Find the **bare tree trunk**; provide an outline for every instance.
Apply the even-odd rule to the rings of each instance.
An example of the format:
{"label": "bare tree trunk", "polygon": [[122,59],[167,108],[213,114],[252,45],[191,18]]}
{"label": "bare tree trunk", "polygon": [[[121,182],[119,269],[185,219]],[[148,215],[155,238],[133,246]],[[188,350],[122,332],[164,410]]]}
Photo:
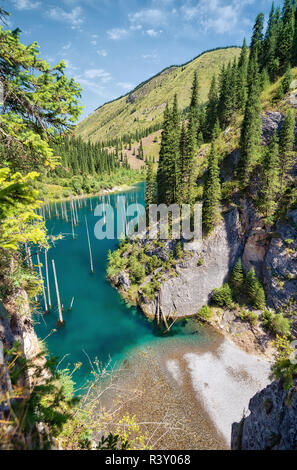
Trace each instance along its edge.
{"label": "bare tree trunk", "polygon": [[90,240],[88,226],[87,219],[85,215],[85,220],[87,235],[89,249],[90,261],[91,272],[92,274],[94,273],[93,264],[92,254]]}
{"label": "bare tree trunk", "polygon": [[47,287],[48,297],[49,309],[50,311],[52,307],[51,300],[50,285],[49,281],[48,264],[47,252],[48,250],[46,248],[45,253],[45,258],[46,276]]}
{"label": "bare tree trunk", "polygon": [[52,262],[53,270],[55,282],[56,292],[58,307],[59,316],[58,325],[60,326],[64,325],[65,321],[63,320],[61,304],[60,299],[59,289],[57,279],[55,266],[55,262],[53,259]]}

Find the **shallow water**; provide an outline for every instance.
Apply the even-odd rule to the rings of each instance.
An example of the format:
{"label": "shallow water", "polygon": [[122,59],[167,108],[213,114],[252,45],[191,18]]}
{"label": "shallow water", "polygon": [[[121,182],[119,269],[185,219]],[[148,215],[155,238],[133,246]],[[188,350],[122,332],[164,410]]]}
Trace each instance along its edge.
{"label": "shallow water", "polygon": [[[47,219],[47,228],[52,235],[64,234],[63,239],[55,242],[55,246],[48,251],[49,274],[53,308],[49,314],[36,316],[36,331],[40,339],[47,337],[46,343],[50,353],[62,359],[61,369],[79,362],[83,363],[74,376],[77,385],[82,385],[90,376],[91,364],[96,358],[104,365],[111,359],[113,364],[120,362],[132,349],[157,343],[160,348],[174,346],[176,337],[185,342],[204,342],[210,339],[201,331],[194,335],[189,325],[182,324],[174,325],[168,337],[162,338],[155,329],[153,323],[148,321],[137,308],[128,306],[106,279],[107,254],[109,249],[114,250],[118,244],[118,240],[96,240],[94,233],[94,227],[99,218],[94,216],[94,209],[99,200],[97,196],[83,203],[83,207],[78,209],[79,223],[75,228],[76,239],[74,241],[71,234],[71,223],[55,216],[55,206],[51,206],[51,218]],[[55,261],[61,300],[64,307],[63,315],[65,322],[64,326],[51,334],[56,327],[58,315],[51,260]],[[118,197],[124,195],[132,202],[144,203],[144,184],[139,184],[131,190],[111,195],[110,202],[114,208]],[[94,263],[94,274],[90,274],[90,263],[85,222],[83,218],[87,216]],[[43,274],[45,279],[44,255],[42,252],[41,259]],[[68,311],[72,296],[75,297],[72,312]],[[70,210],[68,201],[68,215],[70,218]],[[59,203],[56,208],[61,212]],[[109,197],[105,196],[105,204]]]}

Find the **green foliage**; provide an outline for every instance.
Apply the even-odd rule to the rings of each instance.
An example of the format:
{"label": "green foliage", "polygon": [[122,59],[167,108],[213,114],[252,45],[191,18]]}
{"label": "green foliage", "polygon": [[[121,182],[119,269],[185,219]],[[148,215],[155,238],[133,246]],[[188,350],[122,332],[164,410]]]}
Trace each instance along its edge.
{"label": "green foliage", "polygon": [[214,289],[212,293],[212,302],[220,307],[224,307],[229,308],[232,306],[232,292],[230,287],[228,283],[225,283],[222,287]]}
{"label": "green foliage", "polygon": [[295,139],[295,135],[294,131],[295,125],[295,118],[293,110],[289,109],[285,117],[280,133],[279,149],[280,165],[280,180],[281,190],[285,187],[288,179],[287,174],[291,168],[293,163],[293,151]]}
{"label": "green foliage", "polygon": [[292,387],[297,375],[297,364],[293,364],[289,359],[279,359],[272,367],[271,375],[271,379],[273,379],[281,380],[285,389],[286,390],[288,390]]}
{"label": "green foliage", "polygon": [[112,252],[109,249],[108,256],[108,260],[107,277],[111,279],[115,276],[119,274],[122,270],[126,268],[128,262],[126,258],[122,256],[122,250],[119,249]]}
{"label": "green foliage", "polygon": [[283,87],[284,94],[285,93],[287,93],[289,91],[291,83],[293,80],[293,76],[291,70],[290,64],[289,64],[286,71],[285,76],[282,83]]}
{"label": "green foliage", "polygon": [[131,282],[134,284],[138,284],[142,282],[145,276],[145,266],[141,263],[139,261],[136,256],[132,255],[131,255],[129,259],[129,270]]}
{"label": "green foliage", "polygon": [[276,314],[268,310],[265,310],[262,315],[261,319],[263,325],[265,329],[274,333],[275,335],[288,336],[291,334],[291,323],[289,319],[285,318],[283,314],[282,313]]}
{"label": "green foliage", "polygon": [[240,317],[242,321],[250,323],[252,326],[256,326],[258,323],[258,317],[256,313],[246,310],[245,310],[240,313]]}
{"label": "green foliage", "polygon": [[239,258],[234,267],[230,278],[230,285],[235,296],[236,297],[241,294],[243,289],[244,283],[244,272],[243,270],[241,258]]}
{"label": "green foliage", "polygon": [[[13,432],[13,438],[9,444],[11,448],[19,449],[26,448],[27,443],[23,436],[29,439],[31,449],[46,448],[50,448],[53,438],[57,436],[61,431],[65,423],[70,419],[72,410],[78,404],[78,398],[73,396],[73,383],[68,370],[60,371],[56,368],[58,362],[54,359],[48,359],[45,363],[40,354],[29,361],[23,356],[19,343],[15,343],[12,349],[3,351],[6,363],[10,365],[8,367],[12,388],[10,391],[9,410],[10,414],[8,419],[1,424],[8,427],[6,431],[8,436]],[[30,388],[23,385],[23,376],[30,372],[33,381]],[[42,441],[40,441],[40,436],[37,430],[37,425],[41,423],[47,426],[48,432],[42,435]],[[40,361],[44,363],[40,366]]]}
{"label": "green foliage", "polygon": [[251,174],[257,161],[260,151],[260,140],[262,128],[261,113],[259,68],[257,60],[257,55],[250,61],[249,72],[250,84],[249,86],[248,97],[241,129],[240,145],[239,175],[242,186],[245,187],[249,183]]}
{"label": "green foliage", "polygon": [[259,280],[257,279],[254,268],[253,268],[247,273],[244,284],[245,292],[249,301],[253,307],[257,309],[261,309],[265,308],[265,293],[263,288]]}
{"label": "green foliage", "polygon": [[39,208],[42,202],[38,200],[38,191],[32,189],[31,183],[39,175],[33,172],[23,176],[19,173],[12,174],[8,168],[1,168],[0,174],[0,249],[17,250],[21,244],[30,242],[47,246],[45,227],[44,223],[41,217],[36,214],[35,209]]}
{"label": "green foliage", "polygon": [[182,246],[180,241],[178,241],[175,247],[175,255],[177,259],[181,259],[183,255],[183,251]]}
{"label": "green foliage", "polygon": [[221,189],[219,173],[218,156],[215,143],[213,140],[208,160],[208,168],[204,184],[203,197],[204,200],[202,212],[203,228],[208,235],[214,228],[220,217],[220,211]]}
{"label": "green foliage", "polygon": [[211,319],[212,315],[212,312],[209,306],[207,305],[203,305],[205,306],[201,307],[197,314],[198,318],[202,318],[201,319],[206,321]]}

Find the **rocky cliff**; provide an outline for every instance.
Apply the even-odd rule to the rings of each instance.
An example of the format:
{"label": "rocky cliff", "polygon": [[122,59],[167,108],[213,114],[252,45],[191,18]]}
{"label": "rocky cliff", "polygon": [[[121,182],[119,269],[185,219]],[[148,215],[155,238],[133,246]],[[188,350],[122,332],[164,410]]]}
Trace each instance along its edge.
{"label": "rocky cliff", "polygon": [[258,393],[250,400],[249,407],[250,414],[240,422],[233,424],[231,445],[234,450],[297,450],[297,400],[296,385],[288,392],[284,390],[280,382],[274,381],[264,389]]}

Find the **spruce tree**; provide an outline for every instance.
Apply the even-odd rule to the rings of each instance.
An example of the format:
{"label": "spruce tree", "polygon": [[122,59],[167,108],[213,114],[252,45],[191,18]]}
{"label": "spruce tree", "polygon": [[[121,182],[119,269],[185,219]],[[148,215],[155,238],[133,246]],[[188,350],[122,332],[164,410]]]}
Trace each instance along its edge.
{"label": "spruce tree", "polygon": [[260,309],[264,309],[265,307],[265,295],[264,290],[259,280],[257,279],[254,268],[252,268],[247,274],[245,281],[245,291],[249,301],[254,308]]}
{"label": "spruce tree", "polygon": [[163,203],[169,205],[177,201],[179,192],[180,166],[179,150],[180,142],[180,132],[178,118],[176,114],[178,112],[176,100],[174,106],[171,111],[167,105],[165,110],[162,136],[161,141],[161,146],[159,156],[159,162],[157,174],[157,198],[158,204]]}
{"label": "spruce tree", "polygon": [[249,56],[248,48],[246,44],[246,40],[244,39],[242,48],[238,63],[237,81],[236,90],[236,105],[239,110],[244,110],[247,98],[248,91],[247,80]]}
{"label": "spruce tree", "polygon": [[272,216],[275,210],[277,204],[276,201],[276,196],[279,190],[280,185],[279,176],[279,152],[278,137],[275,131],[270,142],[266,149],[263,164],[262,194],[263,196],[263,208],[265,211],[267,217]]}
{"label": "spruce tree", "polygon": [[261,64],[263,53],[263,35],[264,17],[263,13],[261,13],[257,15],[253,29],[253,32],[251,40],[250,49],[250,60],[254,59],[256,55],[259,62]]}
{"label": "spruce tree", "polygon": [[261,116],[260,85],[259,74],[258,70],[257,55],[251,60],[250,69],[251,76],[247,103],[246,105],[244,117],[241,129],[240,144],[240,156],[238,172],[242,187],[248,184],[251,174],[257,161],[257,158],[260,152],[260,146],[262,126]]}
{"label": "spruce tree", "polygon": [[291,59],[291,55],[293,43],[294,35],[295,17],[294,19],[295,7],[295,3],[290,0],[284,0],[284,3],[282,13],[281,22],[277,45],[277,55],[279,60],[280,72],[283,73]]}
{"label": "spruce tree", "polygon": [[234,293],[236,297],[241,294],[243,289],[244,283],[244,272],[243,270],[241,258],[239,258],[234,267],[230,278],[230,284]]}
{"label": "spruce tree", "polygon": [[185,154],[183,160],[183,167],[181,192],[181,200],[186,203],[191,204],[193,203],[194,175],[193,171],[194,169],[194,160],[196,152],[196,128],[194,120],[191,115],[189,121],[188,126],[186,134],[186,143]]}
{"label": "spruce tree", "polygon": [[285,76],[282,83],[283,85],[283,89],[284,93],[287,93],[289,91],[291,83],[293,79],[293,76],[291,70],[290,64],[288,64],[286,71]]}
{"label": "spruce tree", "polygon": [[154,203],[155,183],[155,177],[153,169],[153,163],[150,161],[147,165],[146,183],[145,202],[147,215],[148,213],[150,204]]}
{"label": "spruce tree", "polygon": [[214,228],[216,224],[220,217],[221,186],[220,181],[219,172],[218,156],[215,143],[216,142],[212,141],[211,149],[210,153],[208,157],[208,167],[204,183],[203,192],[203,205],[202,212],[203,228],[206,234],[209,234]]}
{"label": "spruce tree", "polygon": [[266,67],[270,77],[273,81],[275,79],[279,68],[279,60],[277,56],[277,43],[279,34],[280,22],[280,9],[276,9],[273,2],[270,13],[266,31],[263,46],[263,65]]}
{"label": "spruce tree", "polygon": [[295,135],[294,131],[295,127],[295,118],[293,110],[289,109],[285,117],[280,133],[280,143],[279,147],[280,165],[280,179],[281,189],[284,188],[288,173],[291,169],[293,162],[293,152],[295,139]]}
{"label": "spruce tree", "polygon": [[211,141],[213,129],[217,119],[218,107],[218,93],[216,77],[217,76],[213,75],[211,84],[208,96],[208,100],[206,108],[206,117],[205,134],[205,138],[207,141]]}

